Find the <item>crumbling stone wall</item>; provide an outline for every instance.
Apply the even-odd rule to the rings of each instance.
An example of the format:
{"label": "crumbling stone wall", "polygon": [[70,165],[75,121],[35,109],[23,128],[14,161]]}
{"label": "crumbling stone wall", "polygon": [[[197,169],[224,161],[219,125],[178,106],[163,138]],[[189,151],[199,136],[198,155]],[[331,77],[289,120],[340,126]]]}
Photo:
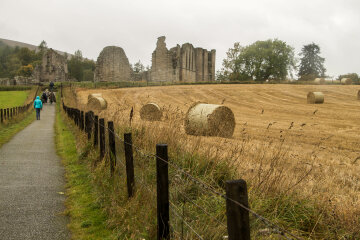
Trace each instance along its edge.
{"label": "crumbling stone wall", "polygon": [[33,76],[34,78],[39,80],[41,82],[48,82],[52,81],[54,82],[63,81],[67,81],[68,71],[67,61],[64,56],[61,55],[52,49],[50,47],[45,53],[42,59],[42,64],[34,69]]}
{"label": "crumbling stone wall", "polygon": [[206,49],[196,48],[190,43],[186,43],[181,46],[179,45],[169,50],[167,49],[164,36],[158,38],[157,46],[152,55],[151,81],[157,82],[161,81],[180,82],[188,82],[211,81],[215,80],[215,56],[216,52],[215,50],[207,51]]}
{"label": "crumbling stone wall", "polygon": [[113,46],[107,46],[100,53],[96,63],[95,77],[94,80],[97,81],[107,81],[111,82],[124,81],[131,81],[131,73],[132,71],[127,57],[123,49],[119,47]]}
{"label": "crumbling stone wall", "polygon": [[127,57],[123,49],[119,47],[111,46],[105,47],[100,54],[97,60],[94,81],[107,81],[111,82],[122,81],[133,81],[174,82],[190,82],[211,81],[215,80],[215,50],[208,51],[202,48],[195,48],[191,43],[186,43],[181,46],[177,45],[169,50],[166,46],[165,37],[163,36],[158,38],[156,48],[152,54],[152,65],[150,70],[142,73],[134,73],[131,68]]}

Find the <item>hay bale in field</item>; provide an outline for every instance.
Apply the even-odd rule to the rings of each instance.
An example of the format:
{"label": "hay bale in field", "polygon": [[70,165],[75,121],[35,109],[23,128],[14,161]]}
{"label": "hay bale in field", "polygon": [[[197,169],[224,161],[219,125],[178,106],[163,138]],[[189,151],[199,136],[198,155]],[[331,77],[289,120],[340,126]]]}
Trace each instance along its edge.
{"label": "hay bale in field", "polygon": [[317,84],[325,84],[325,78],[315,78],[314,83]]}
{"label": "hay bale in field", "polygon": [[88,96],[88,100],[89,100],[94,97],[102,97],[102,94],[100,93],[92,93],[94,94],[89,94]]}
{"label": "hay bale in field", "polygon": [[201,103],[196,103],[195,105],[191,106],[186,114],[185,119],[185,130],[187,134],[194,135],[210,136],[231,137],[233,134],[235,127],[235,118],[233,113],[230,108],[220,105]]}
{"label": "hay bale in field", "polygon": [[107,108],[107,103],[105,99],[101,97],[93,97],[88,100],[87,107],[91,110],[103,110]]}
{"label": "hay bale in field", "polygon": [[312,104],[319,104],[324,103],[324,94],[321,92],[309,92],[307,95],[307,103]]}
{"label": "hay bale in field", "polygon": [[341,84],[344,85],[351,85],[352,84],[352,80],[349,78],[342,78],[341,80]]}
{"label": "hay bale in field", "polygon": [[358,90],[357,97],[358,100],[360,100],[360,90]]}
{"label": "hay bale in field", "polygon": [[162,117],[162,111],[160,107],[155,103],[148,103],[141,108],[140,112],[140,116],[142,120],[151,121],[160,121]]}

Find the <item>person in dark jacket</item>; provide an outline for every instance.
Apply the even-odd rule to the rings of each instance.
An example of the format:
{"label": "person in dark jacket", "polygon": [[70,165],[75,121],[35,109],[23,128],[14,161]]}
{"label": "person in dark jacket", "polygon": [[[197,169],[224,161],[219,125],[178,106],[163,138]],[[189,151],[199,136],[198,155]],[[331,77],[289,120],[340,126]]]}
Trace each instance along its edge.
{"label": "person in dark jacket", "polygon": [[54,83],[51,81],[49,85],[50,89],[51,93],[52,92],[54,87]]}
{"label": "person in dark jacket", "polygon": [[35,101],[34,102],[34,107],[36,111],[36,119],[39,120],[40,120],[40,112],[43,106],[42,101],[41,101],[39,96],[37,96]]}

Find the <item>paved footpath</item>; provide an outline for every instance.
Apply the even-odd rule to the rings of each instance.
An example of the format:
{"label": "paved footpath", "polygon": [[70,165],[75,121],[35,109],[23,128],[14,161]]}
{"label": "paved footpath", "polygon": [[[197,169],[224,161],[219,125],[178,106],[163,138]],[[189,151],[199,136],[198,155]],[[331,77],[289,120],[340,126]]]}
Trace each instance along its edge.
{"label": "paved footpath", "polygon": [[35,121],[22,131],[15,135],[12,140],[0,148],[0,240],[57,240],[70,239],[70,234],[66,226],[68,222],[68,218],[61,213],[65,210],[64,202],[65,196],[61,193],[65,191],[65,187],[64,170],[59,157],[56,153],[54,139],[55,105],[46,104],[41,113],[41,121]]}

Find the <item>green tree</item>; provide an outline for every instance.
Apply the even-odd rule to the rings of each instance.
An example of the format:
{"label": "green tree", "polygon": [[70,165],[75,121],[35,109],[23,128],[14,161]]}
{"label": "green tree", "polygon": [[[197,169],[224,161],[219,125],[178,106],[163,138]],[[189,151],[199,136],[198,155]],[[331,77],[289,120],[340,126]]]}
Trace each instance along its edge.
{"label": "green tree", "polygon": [[83,81],[83,75],[82,56],[82,52],[79,50],[77,50],[72,57],[68,62],[68,66],[69,74],[71,78],[75,78],[78,81]]}
{"label": "green tree", "polygon": [[135,73],[141,73],[145,71],[145,66],[141,63],[140,59],[139,61],[132,66],[131,64],[131,67]]}
{"label": "green tree", "polygon": [[250,80],[263,81],[269,79],[273,79],[284,80],[287,76],[292,74],[292,72],[296,67],[296,63],[294,55],[294,49],[281,40],[275,39],[270,39],[266,41],[258,41],[246,47],[242,47],[239,43],[235,43],[233,48],[229,49],[227,53],[227,57],[223,62],[223,66],[222,70],[218,75],[218,79],[222,80],[227,79],[231,81],[237,81],[235,80],[244,81]]}
{"label": "green tree", "polygon": [[75,78],[78,81],[93,81],[94,75],[95,66],[95,62],[91,60],[87,59],[84,59],[81,51],[77,50],[68,62],[68,66],[69,74],[71,78]]}
{"label": "green tree", "polygon": [[36,51],[31,51],[30,49],[23,47],[18,51],[17,55],[22,65],[25,66],[37,60],[37,58],[35,52]]}
{"label": "green tree", "polygon": [[324,66],[325,59],[320,56],[320,46],[314,43],[310,43],[312,44],[304,45],[303,47],[300,54],[299,55],[301,56],[299,68],[299,72],[298,74],[301,80],[312,80],[317,77],[325,77],[325,74],[326,70]]}

